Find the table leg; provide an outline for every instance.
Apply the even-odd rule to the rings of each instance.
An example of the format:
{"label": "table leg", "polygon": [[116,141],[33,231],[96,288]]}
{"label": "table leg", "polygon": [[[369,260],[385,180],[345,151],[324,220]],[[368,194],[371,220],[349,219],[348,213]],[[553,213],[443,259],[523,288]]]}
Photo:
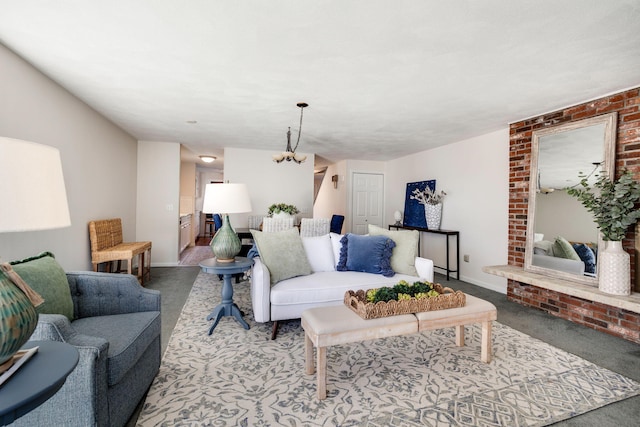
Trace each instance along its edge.
{"label": "table leg", "polygon": [[456,327],[455,325],[456,339],[456,346],[460,347],[464,346],[464,325],[457,325]]}
{"label": "table leg", "polygon": [[214,320],[214,322],[210,328],[208,332],[210,336],[217,325],[220,319],[225,315],[224,312],[225,307],[221,305],[219,305],[207,316],[206,320]]}
{"label": "table leg", "polygon": [[315,371],[313,359],[313,343],[309,337],[305,332],[305,370],[306,374],[313,374]]}
{"label": "table leg", "polygon": [[492,345],[491,341],[492,323],[491,321],[486,321],[482,323],[481,353],[481,361],[485,363],[490,363],[492,356]]}
{"label": "table leg", "polygon": [[221,294],[222,302],[207,316],[207,320],[215,320],[209,331],[210,336],[221,318],[225,316],[233,316],[244,328],[248,330],[249,326],[243,318],[241,310],[238,307],[233,301],[233,288],[231,280],[232,278],[232,274],[223,274],[223,285]]}
{"label": "table leg", "polygon": [[247,330],[251,328],[249,326],[246,322],[242,317],[243,315],[241,311],[235,303],[233,303],[231,307],[231,314],[243,327],[243,328]]}
{"label": "table leg", "polygon": [[446,240],[446,280],[449,281],[450,277],[450,270],[449,251],[449,235],[447,235],[445,236]]}
{"label": "table leg", "polygon": [[326,399],[327,390],[326,386],[327,374],[327,364],[326,355],[327,347],[317,347],[317,389],[318,399],[322,400]]}

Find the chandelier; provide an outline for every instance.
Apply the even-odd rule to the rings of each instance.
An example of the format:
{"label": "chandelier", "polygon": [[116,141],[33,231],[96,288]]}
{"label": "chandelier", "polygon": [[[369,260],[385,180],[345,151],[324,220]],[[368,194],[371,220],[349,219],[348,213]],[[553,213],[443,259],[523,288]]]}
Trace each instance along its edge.
{"label": "chandelier", "polygon": [[295,147],[291,148],[291,135],[290,126],[287,132],[287,142],[286,151],[272,156],[274,161],[277,163],[280,163],[286,160],[287,162],[293,161],[298,164],[302,163],[306,160],[307,156],[301,156],[296,153],[300,140],[302,123],[303,117],[303,111],[305,107],[309,107],[307,103],[301,102],[296,105],[301,109],[299,130],[298,131],[298,135]]}

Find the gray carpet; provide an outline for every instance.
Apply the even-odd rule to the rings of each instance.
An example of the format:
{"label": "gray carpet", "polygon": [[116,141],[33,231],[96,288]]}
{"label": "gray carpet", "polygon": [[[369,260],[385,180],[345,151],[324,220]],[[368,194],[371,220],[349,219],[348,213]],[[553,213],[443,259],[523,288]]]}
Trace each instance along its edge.
{"label": "gray carpet", "polygon": [[[272,360],[262,354],[249,352],[249,362],[233,355],[242,353],[241,349],[247,347],[247,340],[258,343],[256,348],[265,349],[271,344],[268,340],[268,325],[252,324],[251,331],[245,331],[230,318],[223,320],[212,337],[206,335],[207,323],[203,318],[219,299],[219,286],[213,283],[218,281],[211,276],[204,275],[206,284],[193,291],[199,295],[197,299],[198,303],[193,307],[185,306],[187,328],[179,327],[176,335],[188,336],[187,340],[175,339],[177,348],[188,347],[188,352],[197,354],[196,358],[188,356],[191,362],[171,358],[179,352],[171,353],[173,346],[173,339],[163,363],[165,369],[159,376],[149,395],[149,403],[147,410],[141,416],[139,420],[140,425],[161,425],[159,418],[154,419],[151,413],[162,413],[161,417],[167,425],[179,424],[186,425],[204,425],[213,420],[211,412],[202,410],[203,406],[219,405],[218,409],[236,413],[222,418],[217,417],[221,425],[228,424],[232,425],[239,420],[247,419],[247,425],[253,425],[253,421],[264,420],[265,407],[276,420],[270,425],[277,425],[289,420],[290,425],[324,425],[318,422],[303,421],[299,412],[310,414],[318,414],[318,410],[302,409],[295,404],[304,406],[304,402],[314,402],[315,378],[305,376],[298,363],[302,363],[300,350],[295,344],[301,342],[301,332],[299,321],[287,322],[285,329],[280,335],[273,354],[280,356]],[[419,387],[427,387],[424,382],[424,375],[413,373],[421,369],[404,368],[399,370],[388,370],[389,362],[382,359],[389,358],[397,358],[399,354],[421,354],[423,368],[425,360],[432,364],[432,371],[439,372],[449,369],[449,373],[440,380],[446,382],[447,378],[454,378],[456,374],[450,373],[460,369],[468,369],[471,365],[473,372],[488,367],[477,360],[479,356],[474,349],[476,332],[469,330],[466,348],[449,347],[453,340],[445,330],[428,338],[433,339],[442,339],[442,343],[436,346],[425,345],[425,339],[401,337],[386,343],[382,340],[371,347],[367,344],[359,345],[341,352],[337,351],[330,351],[329,366],[337,366],[337,370],[329,380],[329,399],[338,399],[342,406],[338,412],[342,414],[337,418],[325,417],[329,425],[342,425],[349,420],[364,420],[363,416],[352,412],[365,409],[374,399],[373,394],[380,398],[375,390],[383,383],[394,391],[401,389],[401,393],[408,393],[412,396]],[[560,412],[564,411],[564,415],[557,413],[542,413],[531,405],[526,405],[530,410],[506,411],[488,411],[484,405],[490,400],[485,398],[480,402],[475,398],[488,395],[484,393],[470,393],[469,376],[460,374],[460,384],[465,384],[467,393],[464,398],[460,398],[460,390],[456,393],[446,392],[451,386],[444,387],[435,378],[430,378],[426,381],[440,392],[419,393],[422,400],[438,395],[447,408],[430,406],[430,412],[420,411],[413,407],[401,406],[392,411],[376,411],[378,404],[366,410],[367,414],[366,419],[370,425],[388,425],[392,423],[406,425],[413,420],[418,425],[429,425],[428,420],[436,419],[440,416],[445,417],[440,420],[448,425],[452,424],[451,413],[460,415],[455,420],[462,425],[501,425],[493,420],[496,416],[502,420],[502,425],[533,425],[541,418],[546,420],[543,424],[566,417],[581,411],[574,408],[559,408]],[[572,369],[564,370],[562,375],[552,376],[553,380],[566,380],[561,388],[565,396],[561,398],[552,394],[545,397],[549,399],[553,398],[564,405],[578,405],[578,395],[590,401],[593,406],[605,405],[612,396],[605,398],[605,390],[615,395],[619,391],[619,384],[615,386],[609,384],[597,392],[592,393],[590,397],[586,397],[585,384],[597,383],[596,378],[588,372],[604,372],[581,360],[542,343],[537,344],[517,356],[521,359],[530,361],[516,369],[511,368],[507,369],[496,352],[494,368],[501,365],[501,370],[484,372],[484,380],[474,380],[476,387],[483,382],[497,382],[503,385],[507,382],[517,383],[518,390],[503,387],[501,397],[493,396],[491,402],[495,404],[507,396],[509,401],[514,401],[513,396],[518,396],[522,402],[531,402],[521,396],[539,393],[541,385],[533,386],[535,382],[514,381],[514,378],[546,378],[548,383],[550,378],[540,373],[552,359],[555,365],[558,360],[570,365]],[[508,320],[515,316],[520,321],[513,322],[517,325],[528,327],[540,313],[544,315],[539,323],[543,324],[549,321],[560,325],[559,329],[565,329],[563,322],[538,312],[530,313],[531,310],[500,300],[505,297],[490,291],[480,290],[497,300],[499,312],[499,321]],[[609,407],[618,406],[621,410],[614,411],[614,418],[604,414],[604,424],[597,418],[578,420],[588,414],[562,422],[566,425],[597,425],[593,421],[601,425],[634,425],[633,420],[637,419],[637,405],[625,405],[626,402],[639,399],[635,398],[612,405],[591,413],[592,414],[605,410]],[[275,394],[283,397],[283,393],[277,393],[273,391],[283,389],[283,379],[275,379],[279,375],[268,370],[264,373],[265,365],[281,365],[289,362],[293,365],[284,368],[280,374],[287,378],[294,378],[302,384],[296,394],[302,393],[309,398],[299,402],[295,399],[278,398],[277,403],[273,403]],[[496,325],[496,339],[502,343],[518,341],[522,341],[522,336],[512,329]],[[248,283],[236,285],[236,298],[247,313],[246,319],[250,321],[250,306],[247,295]],[[197,365],[194,360],[209,360],[201,367],[206,373],[195,374],[186,381],[178,379],[183,367]],[[362,375],[371,371],[371,364],[381,362],[378,368],[383,370],[384,374],[376,387],[370,385],[371,375]],[[620,340],[622,355],[628,355],[637,365],[638,359],[637,346],[625,346],[626,341]],[[174,410],[166,410],[168,405],[183,405],[188,401],[190,410],[182,407],[182,412],[177,412],[182,418],[164,418]],[[216,382],[216,386],[208,391],[203,397],[198,398],[197,390],[205,388],[202,384],[194,388],[203,377],[208,379],[206,383]],[[275,382],[265,395],[255,397],[253,401],[249,395],[259,395],[260,385],[266,377]],[[455,288],[469,291],[463,287],[471,287],[474,291],[479,288],[460,282],[453,281],[448,284]],[[352,401],[344,406],[346,401],[354,398],[354,383],[361,390],[355,392],[355,396],[363,396],[355,405]],[[449,353],[436,355],[429,353],[434,347],[446,349]],[[167,393],[173,393],[169,383],[174,384],[180,385],[174,390],[179,390],[176,396],[167,396]],[[347,360],[331,360],[331,354],[346,355]],[[581,386],[575,387],[571,393],[567,392],[567,384],[580,385],[580,381],[584,382]],[[603,376],[598,373],[597,378],[618,378],[618,376],[609,373]],[[185,418],[190,419],[194,413],[194,408],[198,408],[196,418],[186,423]],[[385,355],[378,352],[392,348],[392,353]],[[248,408],[242,409],[243,405],[238,409],[238,401],[243,401]],[[501,347],[504,355],[513,351],[505,347]],[[254,391],[247,393],[246,386],[251,383]],[[474,420],[472,424],[461,423],[462,419]],[[247,371],[249,375],[246,379],[238,372]],[[227,347],[235,349],[235,353],[224,352]],[[452,364],[451,359],[455,359],[455,363],[447,368],[443,364]],[[414,401],[414,397],[402,399],[402,401]],[[203,347],[199,347],[199,340],[207,344]],[[227,355],[232,356],[227,360],[219,355]],[[362,356],[352,360],[354,353]],[[503,374],[505,370],[509,372],[506,380]],[[266,357],[269,363],[259,363]],[[332,396],[332,381],[334,388],[336,395]],[[221,391],[229,392],[222,395],[215,395]],[[197,314],[189,310],[204,311]],[[387,391],[384,396],[394,395]],[[174,400],[181,403],[168,404]],[[524,316],[530,320],[522,322]],[[371,353],[378,356],[371,359]],[[234,375],[239,377],[235,380],[231,379]],[[632,388],[638,385],[630,382]],[[489,299],[482,295],[476,295],[482,298]],[[292,376],[286,372],[295,372]],[[486,420],[487,414],[493,414]],[[463,418],[473,415],[475,418]],[[576,335],[583,335],[583,330]],[[282,402],[289,402],[290,407]],[[606,338],[597,341],[608,341]],[[406,345],[413,346],[408,350]],[[262,413],[256,415],[255,410]],[[356,374],[352,373],[355,366]],[[541,387],[546,391],[550,388]],[[395,378],[391,382],[388,378]],[[477,418],[478,413],[483,416]],[[584,383],[586,378],[591,379]],[[579,424],[570,424],[575,421]],[[213,353],[207,353],[210,349]],[[277,372],[280,368],[274,368]],[[185,420],[184,424],[179,420]],[[215,291],[211,292],[212,287]]]}

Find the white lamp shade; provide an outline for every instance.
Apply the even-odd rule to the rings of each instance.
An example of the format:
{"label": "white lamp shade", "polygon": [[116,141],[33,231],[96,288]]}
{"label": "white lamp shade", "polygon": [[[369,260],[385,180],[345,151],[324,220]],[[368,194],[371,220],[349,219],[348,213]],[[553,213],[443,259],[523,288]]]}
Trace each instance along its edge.
{"label": "white lamp shade", "polygon": [[248,191],[246,184],[235,183],[206,184],[203,205],[203,213],[218,213],[223,214],[251,212],[252,208]]}
{"label": "white lamp shade", "polygon": [[0,232],[13,232],[39,230],[67,227],[71,224],[59,150],[53,147],[15,139],[0,137],[0,192],[2,199],[0,206]]}

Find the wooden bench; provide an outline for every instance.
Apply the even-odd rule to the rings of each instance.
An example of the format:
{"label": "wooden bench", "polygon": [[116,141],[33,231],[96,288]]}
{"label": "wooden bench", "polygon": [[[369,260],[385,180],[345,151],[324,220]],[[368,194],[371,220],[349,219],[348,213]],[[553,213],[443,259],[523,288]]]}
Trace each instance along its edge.
{"label": "wooden bench", "polygon": [[121,272],[121,261],[127,261],[127,266],[126,273],[133,274],[133,260],[137,259],[137,270],[136,275],[142,286],[146,277],[150,280],[151,260],[151,252],[152,244],[150,241],[140,242],[123,242],[122,225],[120,217],[113,219],[99,220],[89,222],[89,229],[93,270],[97,271],[100,264],[106,263],[106,268],[110,273],[112,262],[117,262],[116,272]]}
{"label": "wooden bench", "polygon": [[336,345],[356,342],[450,327],[455,327],[457,346],[464,346],[464,325],[482,323],[481,354],[481,361],[487,363],[491,362],[491,335],[492,321],[497,319],[497,308],[491,303],[466,294],[466,305],[463,307],[364,320],[345,305],[312,308],[302,313],[301,321],[305,334],[305,370],[307,374],[314,374],[313,348],[316,347],[317,369],[317,390],[319,400],[326,399],[326,382],[327,372],[326,367],[327,347]]}

